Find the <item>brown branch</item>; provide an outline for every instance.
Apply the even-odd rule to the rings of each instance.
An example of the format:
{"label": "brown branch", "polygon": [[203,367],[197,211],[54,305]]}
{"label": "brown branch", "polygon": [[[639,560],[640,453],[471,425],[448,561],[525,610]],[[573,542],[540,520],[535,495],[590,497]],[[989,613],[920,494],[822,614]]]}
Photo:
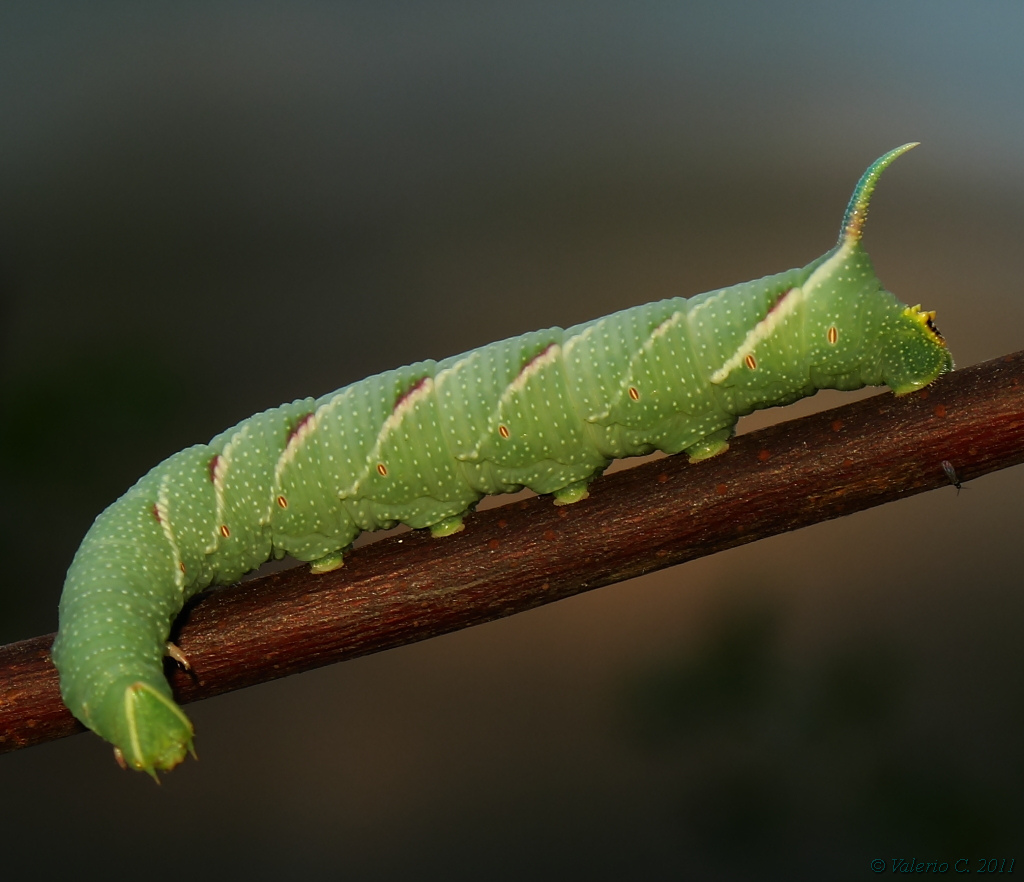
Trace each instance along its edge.
{"label": "brown branch", "polygon": [[[897,400],[889,393],[739,437],[722,457],[693,466],[677,455],[598,479],[586,501],[557,508],[546,498],[534,498],[473,515],[462,534],[436,541],[422,531],[391,537],[358,550],[334,573],[314,576],[303,566],[209,593],[183,615],[177,641],[194,666],[195,677],[174,670],[170,676],[179,701],[188,702],[520,612],[577,593],[948,484],[942,461],[952,462],[961,481],[1024,462],[1024,351],[942,377],[929,388]],[[11,750],[81,731],[61,702],[49,652],[53,634],[0,647],[0,751]]]}

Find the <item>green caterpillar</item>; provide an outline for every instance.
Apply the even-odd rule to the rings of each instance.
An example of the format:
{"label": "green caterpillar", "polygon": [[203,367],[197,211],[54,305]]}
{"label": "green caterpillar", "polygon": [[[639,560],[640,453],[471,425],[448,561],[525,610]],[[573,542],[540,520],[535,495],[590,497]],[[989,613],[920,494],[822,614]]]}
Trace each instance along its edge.
{"label": "green caterpillar", "polygon": [[321,573],[342,566],[342,555],[360,532],[406,524],[443,537],[461,530],[463,518],[483,496],[529,488],[565,505],[586,497],[588,483],[614,459],[662,450],[701,461],[725,450],[739,417],[756,409],[790,403],[824,388],[849,389],[886,384],[899,396],[925,386],[954,365],[930,312],[903,305],[882,287],[860,242],[870,199],[882,170],[916,144],[907,144],[883,155],[861,176],[847,208],[837,246],[807,266],[701,295],[649,303],[569,328],[535,331],[437,362],[425,361],[367,378],[318,399],[304,399],[252,416],[208,442],[183,450],[160,463],[95,520],[69,568],[60,605],[60,628],[53,650],[64,700],[77,718],[113,744],[120,762],[150,773],[175,767],[193,746],[192,724],[174,701],[161,667],[171,624],[187,599],[210,584],[229,584],[270,558],[291,554]]}

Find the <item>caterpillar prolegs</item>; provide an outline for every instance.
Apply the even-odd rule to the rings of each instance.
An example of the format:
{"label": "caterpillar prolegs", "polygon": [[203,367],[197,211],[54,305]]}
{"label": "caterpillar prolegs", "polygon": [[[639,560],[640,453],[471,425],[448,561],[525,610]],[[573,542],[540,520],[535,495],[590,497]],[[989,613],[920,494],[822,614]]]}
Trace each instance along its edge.
{"label": "caterpillar prolegs", "polygon": [[565,504],[585,497],[587,484],[615,458],[664,451],[702,460],[724,450],[740,416],[759,408],[787,404],[823,388],[850,389],[884,384],[900,395],[927,385],[953,365],[932,313],[904,305],[882,287],[860,242],[870,198],[881,172],[914,143],[887,152],[867,169],[854,189],[835,248],[805,267],[696,296],[641,305],[563,330],[556,327],[511,338],[437,362],[425,361],[367,378],[318,399],[304,399],[252,416],[208,442],[181,451],[158,465],[97,518],[70,565],[60,605],[60,630],[52,652],[65,702],[79,720],[112,743],[127,765],[155,774],[178,764],[192,745],[193,726],[174,702],[161,665],[170,626],[187,599],[210,584],[228,584],[272,557],[290,554],[323,572],[341,566],[343,553],[360,532],[405,524],[442,536],[461,530],[462,519],[482,496],[529,488]]}

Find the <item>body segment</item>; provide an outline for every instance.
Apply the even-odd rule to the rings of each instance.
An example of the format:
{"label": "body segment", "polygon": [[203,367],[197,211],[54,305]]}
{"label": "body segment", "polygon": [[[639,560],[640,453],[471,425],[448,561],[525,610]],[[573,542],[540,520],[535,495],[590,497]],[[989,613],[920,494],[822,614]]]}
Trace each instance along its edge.
{"label": "body segment", "polygon": [[564,503],[576,501],[612,459],[660,450],[701,460],[724,450],[739,416],[758,408],[788,403],[823,388],[850,389],[886,383],[899,394],[923,386],[953,365],[929,313],[904,306],[882,288],[859,241],[868,201],[879,173],[911,144],[887,154],[870,167],[854,192],[837,247],[808,266],[686,299],[676,298],[638,306],[564,330],[553,328],[522,335],[437,362],[425,361],[373,376],[318,399],[304,399],[255,415],[204,444],[184,450],[160,464],[96,519],[68,571],[54,653],[65,701],[78,718],[114,744],[130,766],[149,771],[174,767],[191,747],[193,729],[173,700],[161,666],[170,625],[189,597],[211,584],[228,584],[273,556],[291,555],[323,572],[341,565],[342,555],[359,533],[403,523],[444,535],[461,530],[461,520],[484,495],[529,488]]}

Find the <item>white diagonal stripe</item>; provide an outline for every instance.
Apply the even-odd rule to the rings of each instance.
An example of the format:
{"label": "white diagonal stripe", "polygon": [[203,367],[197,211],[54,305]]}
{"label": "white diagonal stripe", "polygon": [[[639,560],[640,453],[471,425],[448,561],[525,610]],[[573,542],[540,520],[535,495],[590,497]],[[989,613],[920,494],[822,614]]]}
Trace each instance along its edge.
{"label": "white diagonal stripe", "polygon": [[157,519],[174,555],[174,575],[175,583],[179,590],[184,590],[185,575],[181,568],[182,560],[179,548],[170,521],[168,486],[171,479],[171,473],[166,473],[161,479],[159,487],[156,505]]}
{"label": "white diagonal stripe", "polygon": [[774,331],[778,324],[791,314],[803,299],[804,293],[802,288],[790,288],[761,321],[748,331],[740,345],[733,354],[710,378],[711,383],[718,384],[722,382],[745,361],[759,343],[768,338]]}
{"label": "white diagonal stripe", "polygon": [[343,498],[351,497],[357,493],[359,486],[376,466],[382,448],[389,435],[399,428],[401,423],[417,404],[425,397],[433,393],[434,379],[429,375],[417,381],[416,388],[405,394],[381,426],[373,447],[367,456],[362,470],[350,486],[340,491],[339,496]]}

